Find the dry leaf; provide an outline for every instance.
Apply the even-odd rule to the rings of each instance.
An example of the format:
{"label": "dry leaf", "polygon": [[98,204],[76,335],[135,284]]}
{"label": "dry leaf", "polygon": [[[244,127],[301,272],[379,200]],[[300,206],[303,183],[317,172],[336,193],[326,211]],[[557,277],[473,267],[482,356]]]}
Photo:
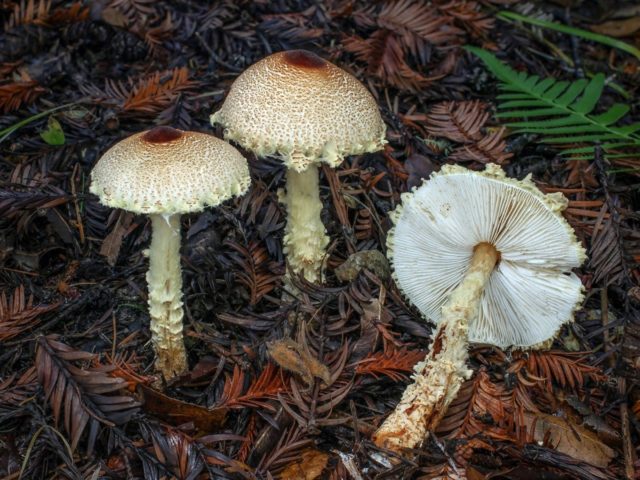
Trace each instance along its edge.
{"label": "dry leaf", "polygon": [[558,451],[574,458],[602,468],[606,467],[616,454],[614,450],[603,443],[594,432],[580,425],[571,423],[560,417],[542,414],[537,415],[526,413],[524,419],[528,429],[532,429],[535,422],[535,430],[533,434],[535,441],[542,442],[547,438],[552,447]]}
{"label": "dry leaf", "polygon": [[301,452],[300,459],[288,465],[280,475],[280,479],[295,480],[313,480],[320,477],[327,464],[329,457],[329,455],[323,452],[310,448]]}
{"label": "dry leaf", "polygon": [[300,375],[308,386],[312,385],[314,377],[320,378],[325,384],[330,385],[331,381],[329,369],[300,345],[291,339],[287,338],[267,343],[268,352],[272,359],[280,366],[286,370]]}
{"label": "dry leaf", "polygon": [[591,26],[591,30],[597,33],[614,37],[624,37],[632,35],[640,30],[640,16],[629,18],[622,20],[616,20],[608,21],[598,25]]}
{"label": "dry leaf", "polygon": [[210,409],[202,406],[180,401],[165,395],[144,385],[138,385],[138,391],[143,401],[143,409],[147,412],[160,418],[164,421],[173,425],[178,425],[193,421],[194,426],[200,430],[206,432],[211,432],[219,430],[225,422],[228,409],[224,407],[218,407]]}
{"label": "dry leaf", "polygon": [[134,217],[134,214],[125,211],[121,211],[111,233],[104,239],[100,249],[100,254],[106,257],[108,264],[113,267],[116,263],[123,240],[123,239],[129,228]]}
{"label": "dry leaf", "polygon": [[412,372],[416,363],[424,359],[426,352],[402,348],[392,349],[382,352],[375,352],[359,362],[356,367],[356,373],[360,375],[368,374],[377,377],[384,375],[397,382],[405,380],[407,375],[403,374]]}
{"label": "dry leaf", "polygon": [[263,408],[274,411],[274,407],[269,404],[268,400],[277,397],[278,394],[286,389],[281,372],[273,364],[268,363],[256,379],[255,377],[248,389],[243,393],[245,381],[245,373],[236,365],[231,376],[227,376],[224,386],[223,392],[218,402],[219,407],[240,408],[250,407],[259,408]]}
{"label": "dry leaf", "polygon": [[111,25],[117,28],[124,28],[128,25],[128,20],[126,16],[117,9],[109,7],[104,9],[101,14],[102,20]]}

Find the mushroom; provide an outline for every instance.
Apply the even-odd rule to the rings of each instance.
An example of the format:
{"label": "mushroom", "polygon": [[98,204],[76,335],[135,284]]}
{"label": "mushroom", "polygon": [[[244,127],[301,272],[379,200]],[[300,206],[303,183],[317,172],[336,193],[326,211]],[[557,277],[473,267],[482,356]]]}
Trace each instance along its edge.
{"label": "mushroom", "polygon": [[429,353],[414,369],[414,383],[407,388],[396,408],[374,435],[375,444],[398,451],[421,444],[427,433],[435,428],[464,381],[471,373],[466,364],[469,342],[491,344],[501,347],[533,347],[553,338],[564,323],[570,321],[583,298],[581,280],[570,270],[584,262],[585,252],[561,213],[567,206],[567,200],[561,193],[543,194],[528,177],[521,181],[508,178],[498,165],[488,164],[484,172],[474,172],[458,166],[446,166],[413,192],[402,194],[402,204],[391,214],[394,225],[388,236],[387,244],[396,283],[410,301],[426,316],[438,324]]}
{"label": "mushroom", "polygon": [[251,182],[246,159],[231,145],[211,135],[174,129],[169,127],[156,127],[150,130],[133,135],[112,146],[99,160],[91,173],[91,192],[97,195],[104,205],[150,216],[152,227],[152,238],[149,250],[149,269],[146,276],[149,290],[148,298],[152,341],[157,356],[155,365],[167,381],[187,369],[187,360],[182,331],[183,306],[181,289],[182,285],[180,262],[180,216],[185,213],[201,211],[207,206],[215,206],[232,197],[244,193]]}
{"label": "mushroom", "polygon": [[340,68],[310,52],[302,50],[293,50],[273,54],[252,65],[235,80],[220,110],[211,116],[211,123],[223,125],[225,139],[235,141],[258,156],[278,155],[287,166],[286,193],[280,198],[287,208],[288,216],[284,239],[284,248],[291,272],[300,273],[310,282],[321,282],[323,277],[323,265],[329,240],[320,217],[322,206],[319,194],[319,165],[324,162],[331,167],[339,166],[345,156],[380,150],[385,143],[385,128],[375,100],[365,87],[354,77]]}

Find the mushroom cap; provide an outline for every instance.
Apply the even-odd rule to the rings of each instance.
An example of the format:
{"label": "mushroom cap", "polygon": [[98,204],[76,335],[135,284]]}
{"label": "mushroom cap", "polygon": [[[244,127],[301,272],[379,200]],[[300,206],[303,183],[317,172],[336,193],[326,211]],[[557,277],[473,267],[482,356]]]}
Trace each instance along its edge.
{"label": "mushroom cap", "polygon": [[179,130],[168,127],[156,127],[150,130],[132,135],[112,146],[100,159],[92,170],[90,191],[98,196],[102,204],[112,207],[145,214],[164,214],[185,213],[203,210],[206,205],[215,206],[236,195],[244,193],[250,184],[250,176],[246,160],[232,145],[209,134]]}
{"label": "mushroom cap", "polygon": [[446,166],[413,192],[402,194],[402,204],[391,214],[395,226],[389,233],[387,243],[396,282],[409,300],[428,318],[438,323],[442,308],[451,293],[461,282],[469,266],[474,247],[483,241],[494,245],[501,256],[486,285],[475,317],[469,322],[469,342],[492,344],[501,347],[513,346],[524,347],[536,345],[554,336],[563,323],[570,321],[583,296],[581,280],[569,270],[582,264],[586,256],[572,229],[561,214],[569,202],[561,193],[543,194],[528,177],[521,181],[508,178],[498,165],[489,164],[484,172],[474,172],[458,166]]}
{"label": "mushroom cap", "polygon": [[380,115],[377,103],[371,94],[355,77],[333,64],[310,52],[303,50],[292,50],[273,54],[252,65],[235,80],[220,110],[211,116],[211,124],[221,124],[224,128],[225,139],[232,140],[260,156],[279,154],[287,166],[303,172],[313,162],[325,162],[334,167],[340,164],[345,156],[381,150],[385,142],[385,126]]}

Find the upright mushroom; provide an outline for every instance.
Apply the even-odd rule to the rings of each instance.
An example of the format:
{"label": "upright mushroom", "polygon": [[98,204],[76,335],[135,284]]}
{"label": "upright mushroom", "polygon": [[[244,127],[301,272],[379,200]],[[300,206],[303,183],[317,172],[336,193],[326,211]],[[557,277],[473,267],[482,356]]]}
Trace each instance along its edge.
{"label": "upright mushroom", "polygon": [[385,126],[381,118],[376,101],[363,85],[350,74],[310,52],[302,50],[292,50],[273,54],[252,65],[235,80],[221,109],[211,116],[211,123],[223,125],[225,138],[236,142],[259,156],[278,155],[288,168],[286,190],[283,202],[287,206],[288,216],[284,240],[284,248],[290,268],[294,273],[302,273],[308,281],[317,282],[322,280],[323,262],[329,240],[320,217],[322,206],[319,194],[319,177],[318,166],[323,162],[332,167],[338,166],[345,156],[380,150],[384,145]]}
{"label": "upright mushroom", "polygon": [[202,133],[182,131],[168,127],[157,127],[147,131],[132,135],[111,147],[99,160],[92,171],[90,191],[98,196],[104,205],[150,216],[152,224],[152,239],[149,251],[149,269],[146,277],[148,282],[152,340],[156,353],[156,367],[167,380],[183,372],[188,367],[182,331],[183,306],[181,289],[182,285],[180,262],[180,214],[204,210],[205,206],[215,206],[236,195],[244,193],[249,186],[250,178],[246,160],[234,147],[215,137]]}
{"label": "upright mushroom", "polygon": [[561,193],[544,195],[528,177],[521,181],[508,178],[498,165],[488,164],[484,172],[474,172],[458,166],[446,166],[413,192],[403,194],[402,203],[392,215],[395,226],[389,233],[387,243],[397,285],[411,302],[427,317],[439,324],[426,359],[415,366],[414,383],[406,389],[398,406],[373,436],[377,444],[397,451],[419,445],[429,431],[435,428],[470,372],[467,367],[468,341],[503,346],[531,347],[552,338],[564,322],[569,322],[583,297],[580,279],[570,271],[585,260],[585,252],[561,214],[568,202]]}

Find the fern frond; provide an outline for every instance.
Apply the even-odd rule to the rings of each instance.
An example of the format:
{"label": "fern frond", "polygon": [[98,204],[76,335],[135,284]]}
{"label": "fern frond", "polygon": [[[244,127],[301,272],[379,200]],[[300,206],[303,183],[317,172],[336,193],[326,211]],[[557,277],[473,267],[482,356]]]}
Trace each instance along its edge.
{"label": "fern frond", "polygon": [[467,46],[466,49],[477,55],[501,82],[500,88],[504,93],[496,97],[500,101],[496,117],[512,119],[504,125],[512,129],[512,133],[530,133],[540,135],[541,141],[553,144],[590,144],[592,145],[566,149],[561,153],[578,158],[588,159],[593,157],[595,145],[600,144],[606,154],[617,148],[625,148],[640,152],[640,123],[622,126],[616,124],[629,112],[629,105],[615,104],[603,113],[594,113],[605,85],[605,78],[603,74],[597,74],[591,80],[581,79],[573,82],[559,81],[552,77],[544,78],[513,70],[490,53],[480,48]]}

